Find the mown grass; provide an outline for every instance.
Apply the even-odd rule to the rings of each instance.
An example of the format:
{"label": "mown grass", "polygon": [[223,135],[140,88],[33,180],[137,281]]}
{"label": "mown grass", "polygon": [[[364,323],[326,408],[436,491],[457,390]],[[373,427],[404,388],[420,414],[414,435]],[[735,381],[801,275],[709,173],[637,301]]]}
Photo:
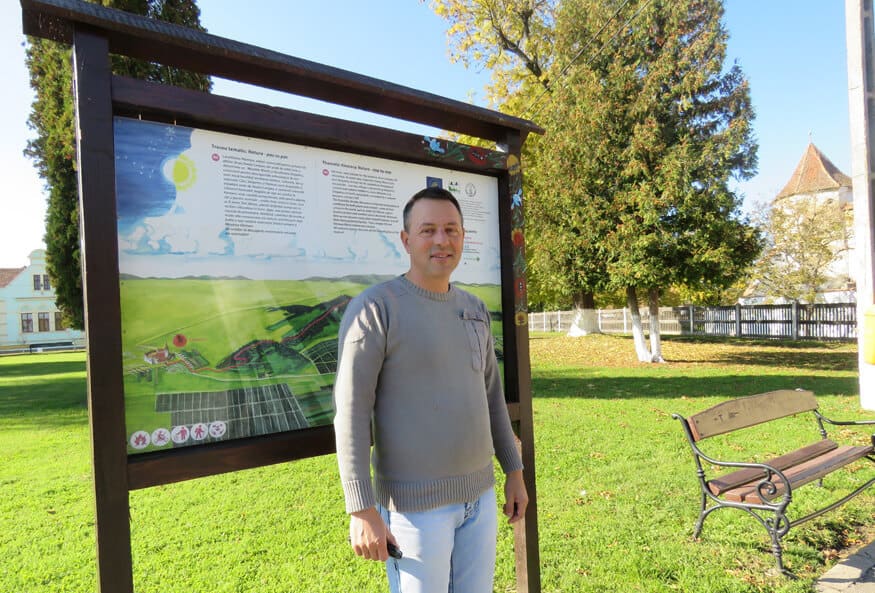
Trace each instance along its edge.
{"label": "mown grass", "polygon": [[[850,345],[666,339],[664,347],[668,365],[637,364],[628,338],[598,336],[576,339],[536,333],[531,340],[542,585],[545,592],[648,591],[723,592],[806,592],[844,549],[871,540],[875,497],[868,493],[827,516],[793,529],[785,539],[785,562],[801,579],[794,581],[767,574],[773,565],[765,532],[753,519],[727,509],[709,517],[701,541],[690,540],[698,501],[691,457],[679,426],[669,413],[690,414],[730,397],[774,389],[801,387],[814,390],[826,414],[843,418],[874,417],[859,410],[855,347]],[[347,528],[333,455],[132,492],[130,496],[135,587],[138,592],[384,592],[381,566],[355,559],[345,544]],[[83,354],[54,354],[0,357],[0,564],[0,592],[90,592],[96,590],[93,507]],[[818,438],[814,430],[800,432],[799,419],[771,430],[757,430],[739,443],[715,442],[716,452],[765,456]],[[795,498],[801,512],[840,494],[872,470],[863,470],[828,479],[825,488],[805,487]],[[511,529],[501,528],[495,592],[515,591]],[[844,440],[858,438],[845,430],[836,436]]]}

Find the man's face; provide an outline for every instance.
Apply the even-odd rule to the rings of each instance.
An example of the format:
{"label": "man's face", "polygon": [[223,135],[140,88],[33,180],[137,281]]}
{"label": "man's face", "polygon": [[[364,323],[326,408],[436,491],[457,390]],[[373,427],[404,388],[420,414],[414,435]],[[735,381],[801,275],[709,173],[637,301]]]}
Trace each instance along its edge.
{"label": "man's face", "polygon": [[408,279],[424,288],[435,291],[447,289],[451,273],[459,263],[463,248],[464,231],[460,214],[451,202],[443,200],[434,200],[425,198],[415,202],[409,214],[409,229],[401,232],[402,242],[410,256],[411,263]]}

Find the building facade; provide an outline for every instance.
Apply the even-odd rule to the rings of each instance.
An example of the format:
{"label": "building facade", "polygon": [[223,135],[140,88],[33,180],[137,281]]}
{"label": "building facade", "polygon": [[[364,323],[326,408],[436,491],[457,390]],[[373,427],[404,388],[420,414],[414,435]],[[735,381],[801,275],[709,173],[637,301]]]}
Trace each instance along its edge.
{"label": "building facade", "polygon": [[84,332],[64,327],[62,315],[55,303],[55,295],[46,268],[44,250],[35,250],[29,255],[30,265],[19,268],[0,268],[0,352],[29,351],[66,347],[84,347],[85,341]]}
{"label": "building facade", "polygon": [[[854,227],[854,205],[851,179],[834,165],[813,143],[810,143],[789,180],[772,202],[772,209],[781,209],[785,212],[814,218],[820,213],[827,217],[827,210],[834,212],[828,215],[831,221],[840,218],[843,224],[842,237],[830,244],[834,260],[827,265],[825,282],[816,287],[816,302],[835,303],[856,302],[856,277]],[[754,282],[739,301],[743,304],[782,303],[785,299],[768,294],[766,287]]]}
{"label": "building facade", "polygon": [[827,283],[818,289],[819,299],[825,302],[855,302],[856,278],[854,228],[852,179],[835,166],[813,143],[809,143],[805,153],[787,184],[776,197],[773,207],[780,207],[782,201],[815,201],[822,205],[829,205],[841,211],[845,222],[844,237],[832,245],[836,258],[829,267]]}

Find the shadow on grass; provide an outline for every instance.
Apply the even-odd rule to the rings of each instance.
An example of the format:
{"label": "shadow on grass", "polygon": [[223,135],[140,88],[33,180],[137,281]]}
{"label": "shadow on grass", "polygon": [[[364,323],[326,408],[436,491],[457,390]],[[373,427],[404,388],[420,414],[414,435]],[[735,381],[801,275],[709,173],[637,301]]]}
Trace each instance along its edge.
{"label": "shadow on grass", "polygon": [[[814,370],[853,370],[857,368],[858,356],[856,351],[848,348],[848,343],[837,342],[785,341],[675,336],[664,336],[662,341],[686,344],[718,344],[723,346],[726,351],[723,356],[708,359],[708,363],[778,367],[790,367]],[[673,359],[668,362],[697,362],[683,359]]]}
{"label": "shadow on grass", "polygon": [[62,374],[84,372],[86,366],[84,361],[50,361],[40,360],[38,356],[30,355],[26,355],[4,360],[0,367],[0,374],[3,378],[22,377],[36,377],[44,375]]}
{"label": "shadow on grass", "polygon": [[[714,344],[721,344],[742,347],[758,346],[773,347],[792,350],[816,348],[841,349],[854,345],[856,340],[840,340],[824,341],[811,339],[807,340],[774,339],[756,338],[739,338],[719,336],[661,335],[661,341],[668,342]],[[619,336],[631,340],[631,336]]]}
{"label": "shadow on grass", "polygon": [[[672,363],[741,366],[799,369],[815,373],[819,371],[843,371],[856,372],[858,367],[856,343],[835,341],[791,340],[740,339],[715,336],[684,336],[670,335],[662,337],[663,351],[670,369]],[[571,367],[578,365],[590,366],[627,367],[646,365],[636,361],[632,336],[599,334],[582,338],[577,347],[582,353],[578,362],[566,362]],[[541,341],[553,341],[559,349],[567,347],[572,353],[575,347],[555,340],[558,334],[537,334],[529,339],[534,343]]]}
{"label": "shadow on grass", "polygon": [[608,377],[583,375],[572,378],[566,369],[560,372],[540,371],[533,373],[532,385],[533,397],[607,399],[705,397],[740,397],[774,390],[803,388],[812,391],[817,395],[855,395],[859,393],[859,384],[856,377],[787,376],[773,375],[752,376],[736,375],[725,375],[710,377],[677,376],[667,377],[644,377],[624,376]]}
{"label": "shadow on grass", "polygon": [[37,425],[44,427],[60,427],[89,421],[82,414],[87,410],[85,377],[55,377],[49,380],[40,380],[36,376],[34,382],[20,381],[14,385],[0,385],[0,424]]}
{"label": "shadow on grass", "polygon": [[[710,358],[707,362],[717,364],[745,365],[773,367],[790,367],[804,369],[812,371],[844,371],[856,368],[858,356],[855,352],[758,352],[740,350],[738,353],[729,353],[721,357]],[[672,359],[668,362],[697,362],[681,359]]]}

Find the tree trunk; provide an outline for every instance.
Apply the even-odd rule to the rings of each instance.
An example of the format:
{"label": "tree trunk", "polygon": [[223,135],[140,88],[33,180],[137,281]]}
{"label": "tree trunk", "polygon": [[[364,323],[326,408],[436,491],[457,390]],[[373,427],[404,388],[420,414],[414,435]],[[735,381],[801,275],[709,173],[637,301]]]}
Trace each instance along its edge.
{"label": "tree trunk", "polygon": [[648,293],[648,299],[650,318],[650,337],[651,361],[663,363],[665,362],[661,352],[661,338],[659,316],[659,288],[651,288]]}
{"label": "tree trunk", "polygon": [[594,294],[591,292],[581,292],[576,295],[574,299],[575,316],[567,335],[571,337],[579,337],[601,332],[598,323],[598,315],[595,307]]}
{"label": "tree trunk", "polygon": [[652,357],[648,349],[645,338],[638,303],[637,293],[635,287],[629,286],[626,290],[627,305],[630,311],[632,320],[633,338],[636,354],[640,362],[652,362]]}

